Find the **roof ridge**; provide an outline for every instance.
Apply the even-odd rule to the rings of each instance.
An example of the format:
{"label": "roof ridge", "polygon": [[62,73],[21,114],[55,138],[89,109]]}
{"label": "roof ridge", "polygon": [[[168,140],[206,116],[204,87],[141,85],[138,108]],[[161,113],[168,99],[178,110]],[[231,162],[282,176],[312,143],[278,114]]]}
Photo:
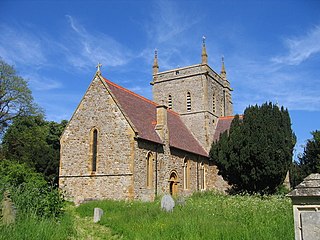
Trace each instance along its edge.
{"label": "roof ridge", "polygon": [[[107,83],[113,86],[130,94],[141,99],[142,100],[143,100],[155,106],[158,106],[158,104],[138,94],[132,91],[130,91],[130,90],[119,85],[103,77],[102,77]],[[167,110],[176,115],[180,115],[178,113],[170,109]]]}
{"label": "roof ridge", "polygon": [[103,77],[102,78],[109,84],[110,84],[115,87],[126,92],[147,102],[156,106],[158,105],[154,102],[138,94],[133,92],[133,91],[128,90],[128,89],[121,86]]}

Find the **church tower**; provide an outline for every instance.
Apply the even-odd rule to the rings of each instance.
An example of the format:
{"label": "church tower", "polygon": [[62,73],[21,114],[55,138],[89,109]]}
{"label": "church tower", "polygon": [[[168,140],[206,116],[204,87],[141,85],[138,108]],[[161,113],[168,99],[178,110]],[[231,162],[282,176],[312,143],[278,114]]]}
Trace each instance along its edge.
{"label": "church tower", "polygon": [[216,123],[219,117],[228,116],[233,115],[233,109],[231,95],[232,90],[228,81],[224,63],[224,58],[222,58],[222,66],[220,74],[214,71],[208,64],[208,56],[206,50],[205,39],[203,36],[201,60],[200,64],[159,72],[158,59],[158,55],[156,51],[153,66],[153,79],[151,83],[153,87],[153,99],[156,103],[161,104],[165,103],[172,110],[180,114],[182,120],[205,149],[209,152],[213,139]]}

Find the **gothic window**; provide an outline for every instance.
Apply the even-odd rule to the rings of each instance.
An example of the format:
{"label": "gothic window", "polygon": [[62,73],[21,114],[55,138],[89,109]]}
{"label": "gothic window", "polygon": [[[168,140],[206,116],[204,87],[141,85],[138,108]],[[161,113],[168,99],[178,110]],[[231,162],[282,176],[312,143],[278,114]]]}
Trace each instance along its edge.
{"label": "gothic window", "polygon": [[191,110],[191,96],[190,92],[187,92],[187,96],[186,100],[187,106],[187,111],[190,112]]}
{"label": "gothic window", "polygon": [[168,97],[168,108],[171,109],[172,109],[172,97],[170,94]]}
{"label": "gothic window", "polygon": [[201,190],[204,190],[205,188],[205,171],[204,164],[202,161],[200,168],[200,186]]}
{"label": "gothic window", "polygon": [[147,162],[147,177],[146,175],[147,179],[147,186],[148,188],[152,188],[153,178],[153,155],[150,151],[147,155],[146,164]]}
{"label": "gothic window", "polygon": [[97,129],[94,129],[92,132],[92,147],[91,152],[92,150],[91,168],[92,172],[96,172],[97,160],[97,151],[98,137],[98,133]]}
{"label": "gothic window", "polygon": [[184,189],[189,189],[190,177],[190,170],[189,161],[185,159],[184,162],[183,166],[184,172],[184,176],[183,174],[184,180]]}

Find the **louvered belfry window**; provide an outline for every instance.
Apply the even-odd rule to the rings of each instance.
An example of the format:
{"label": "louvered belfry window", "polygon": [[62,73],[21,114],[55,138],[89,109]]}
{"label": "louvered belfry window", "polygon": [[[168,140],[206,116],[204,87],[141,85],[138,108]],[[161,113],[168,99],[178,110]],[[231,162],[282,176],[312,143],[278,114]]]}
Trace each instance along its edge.
{"label": "louvered belfry window", "polygon": [[170,94],[168,97],[168,108],[171,109],[172,109],[172,97]]}
{"label": "louvered belfry window", "polygon": [[187,106],[187,111],[190,112],[191,110],[191,96],[190,92],[187,92],[187,96],[186,100]]}

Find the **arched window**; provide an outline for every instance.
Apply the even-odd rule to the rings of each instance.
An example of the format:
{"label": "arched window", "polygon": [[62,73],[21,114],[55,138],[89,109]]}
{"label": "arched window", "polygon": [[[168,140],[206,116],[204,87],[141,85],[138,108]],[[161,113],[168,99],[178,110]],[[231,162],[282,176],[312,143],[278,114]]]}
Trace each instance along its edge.
{"label": "arched window", "polygon": [[186,102],[187,104],[187,111],[190,112],[191,110],[191,96],[190,92],[187,92]]}
{"label": "arched window", "polygon": [[190,170],[189,161],[185,159],[184,162],[183,166],[184,170],[184,189],[189,189],[190,177]]}
{"label": "arched window", "polygon": [[147,179],[147,186],[148,188],[152,188],[153,184],[153,155],[150,151],[147,155],[146,163],[147,177],[146,175]]}
{"label": "arched window", "polygon": [[91,168],[92,172],[96,172],[97,160],[97,151],[98,137],[98,133],[97,129],[94,129],[92,133],[92,147],[91,152],[92,150]]}
{"label": "arched window", "polygon": [[168,97],[168,108],[171,109],[172,109],[172,97],[170,94]]}
{"label": "arched window", "polygon": [[205,169],[204,164],[202,161],[200,168],[200,186],[201,190],[204,190],[205,188]]}

